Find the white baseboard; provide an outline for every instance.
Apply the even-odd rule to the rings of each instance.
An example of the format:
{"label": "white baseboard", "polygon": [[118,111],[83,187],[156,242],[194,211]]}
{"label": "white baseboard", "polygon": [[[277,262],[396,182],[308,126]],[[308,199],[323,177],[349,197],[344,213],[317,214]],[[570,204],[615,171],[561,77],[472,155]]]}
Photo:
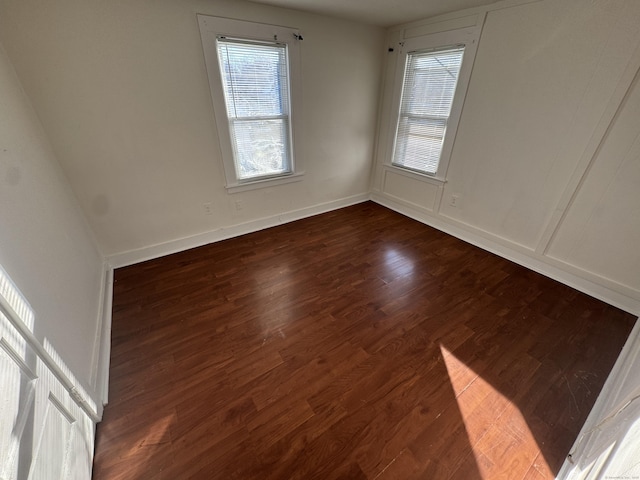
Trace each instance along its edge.
{"label": "white baseboard", "polygon": [[103,408],[108,402],[108,388],[110,359],[111,339],[112,306],[113,294],[113,269],[105,261],[100,307],[93,350],[91,373],[91,386],[94,390],[98,416],[102,418]]}
{"label": "white baseboard", "polygon": [[544,257],[532,255],[515,249],[464,228],[451,224],[444,219],[424,212],[395,201],[382,194],[373,192],[371,196],[371,200],[395,211],[467,242],[560,282],[573,288],[635,315],[640,315],[640,301],[625,294],[546,262]]}
{"label": "white baseboard", "polygon": [[640,300],[607,285],[572,272],[548,261],[544,257],[510,247],[505,244],[451,223],[440,217],[412,208],[405,204],[393,200],[383,194],[374,192],[370,194],[362,194],[275,215],[167,242],[109,256],[107,262],[111,268],[119,268],[231,238],[323,213],[370,200],[437,229],[551,278],[635,315],[640,315]]}
{"label": "white baseboard", "polygon": [[106,259],[112,268],[118,268],[153,259],[235,237],[327,212],[366,201],[370,199],[370,194],[366,193],[279,214],[203,233],[151,246],[112,255]]}
{"label": "white baseboard", "polygon": [[104,317],[104,313],[107,289],[109,288],[109,281],[107,277],[107,272],[109,268],[105,261],[103,263],[101,274],[101,280],[99,294],[99,299],[98,308],[95,321],[96,321],[96,329],[93,342],[91,363],[90,368],[90,373],[89,384],[94,393],[93,396],[97,404],[100,396],[98,392],[97,383],[101,345],[102,328]]}

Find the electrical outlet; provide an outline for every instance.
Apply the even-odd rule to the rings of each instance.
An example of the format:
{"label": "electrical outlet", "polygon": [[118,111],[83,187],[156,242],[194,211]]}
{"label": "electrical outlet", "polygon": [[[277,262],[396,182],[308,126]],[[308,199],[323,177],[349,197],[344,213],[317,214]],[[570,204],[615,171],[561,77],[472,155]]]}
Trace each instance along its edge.
{"label": "electrical outlet", "polygon": [[456,194],[452,194],[450,198],[449,205],[453,207],[458,207],[459,195]]}
{"label": "electrical outlet", "polygon": [[241,200],[237,200],[236,202],[235,200],[235,208],[238,212],[239,211],[243,209],[243,202]]}
{"label": "electrical outlet", "polygon": [[211,215],[213,212],[211,203],[205,203],[203,204],[204,212],[207,215]]}

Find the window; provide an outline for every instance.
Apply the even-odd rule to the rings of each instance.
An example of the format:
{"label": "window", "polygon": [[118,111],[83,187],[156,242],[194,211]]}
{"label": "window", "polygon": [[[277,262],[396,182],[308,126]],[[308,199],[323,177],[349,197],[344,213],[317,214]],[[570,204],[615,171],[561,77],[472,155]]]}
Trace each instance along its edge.
{"label": "window", "polygon": [[199,15],[201,32],[214,109],[222,153],[227,187],[230,192],[299,180],[302,172],[294,153],[294,140],[297,128],[292,116],[292,104],[296,102],[299,34],[293,29]]}
{"label": "window", "polygon": [[393,159],[392,164],[430,175],[435,175],[437,171],[452,104],[462,62],[464,46],[436,51],[425,51],[409,52],[407,56],[402,93],[400,111]]}
{"label": "window", "polygon": [[220,68],[233,151],[235,172],[239,180],[272,176],[291,173],[290,165],[289,102],[287,48],[286,44],[261,44],[221,37],[217,41]]}
{"label": "window", "polygon": [[392,108],[395,115],[388,123],[389,139],[386,164],[391,168],[396,168],[408,175],[423,178],[430,177],[436,181],[444,181],[448,164],[477,47],[479,28],[468,27],[460,29],[414,37],[399,42],[393,92]]}

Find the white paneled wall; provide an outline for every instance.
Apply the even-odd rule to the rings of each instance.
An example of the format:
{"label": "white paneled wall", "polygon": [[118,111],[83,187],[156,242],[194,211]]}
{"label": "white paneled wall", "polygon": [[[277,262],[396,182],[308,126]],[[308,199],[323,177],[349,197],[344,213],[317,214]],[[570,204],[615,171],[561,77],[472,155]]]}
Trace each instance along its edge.
{"label": "white paneled wall", "polygon": [[640,274],[636,267],[640,264],[640,221],[638,190],[640,183],[640,86],[636,78],[628,96],[623,103],[610,131],[605,135],[570,203],[554,236],[550,241],[546,254],[550,257],[588,271],[601,277],[609,279],[628,289],[630,294],[638,291]]}
{"label": "white paneled wall", "polygon": [[94,444],[94,419],[82,407],[54,374],[47,364],[15,328],[0,310],[0,478],[10,480],[90,479],[91,475]]}
{"label": "white paneled wall", "polygon": [[[390,141],[388,99],[393,88],[391,73],[395,65],[394,52],[388,55],[382,106],[383,110],[373,182],[373,199],[553,277],[632,312],[640,313],[640,255],[637,248],[640,238],[640,190],[633,187],[640,182],[640,147],[637,140],[640,121],[640,89],[633,80],[640,64],[640,3],[632,0],[615,0],[588,2],[547,0],[534,2],[502,2],[488,8],[446,179],[442,184],[392,173],[384,154]],[[392,29],[388,37],[389,46],[419,29],[452,27],[476,13],[481,23],[483,10],[473,10]]]}
{"label": "white paneled wall", "polygon": [[0,478],[4,480],[32,480],[69,479],[88,480],[91,476],[94,441],[94,429],[98,416],[95,402],[90,398],[49,342],[42,345],[34,334],[36,316],[4,270],[0,268]]}

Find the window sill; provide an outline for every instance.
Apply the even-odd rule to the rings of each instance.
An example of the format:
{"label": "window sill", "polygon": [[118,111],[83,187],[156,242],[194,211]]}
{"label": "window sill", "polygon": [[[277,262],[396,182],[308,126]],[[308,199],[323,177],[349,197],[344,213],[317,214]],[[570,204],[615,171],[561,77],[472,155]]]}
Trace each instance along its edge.
{"label": "window sill", "polygon": [[261,179],[244,183],[235,183],[226,185],[227,193],[231,194],[251,190],[270,187],[294,182],[301,181],[304,174],[304,172],[299,172],[285,176],[265,179]]}
{"label": "window sill", "polygon": [[432,184],[437,186],[441,186],[445,184],[446,180],[425,174],[423,174],[398,167],[393,165],[385,164],[384,167],[386,171],[390,172],[410,178]]}

